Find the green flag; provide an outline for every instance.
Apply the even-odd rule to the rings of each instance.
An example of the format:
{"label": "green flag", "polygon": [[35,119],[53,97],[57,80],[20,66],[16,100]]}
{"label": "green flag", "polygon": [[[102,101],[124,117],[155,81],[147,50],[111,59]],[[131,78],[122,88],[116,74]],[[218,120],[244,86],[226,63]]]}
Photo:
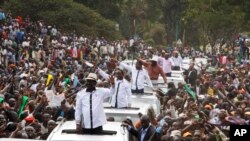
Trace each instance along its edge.
{"label": "green flag", "polygon": [[191,90],[189,86],[186,84],[184,84],[184,88],[187,93],[195,100],[197,99],[197,96],[195,92]]}
{"label": "green flag", "polygon": [[70,84],[70,78],[68,77],[67,76],[64,80],[64,90],[66,90],[68,84]]}
{"label": "green flag", "polygon": [[241,63],[242,56],[243,55],[239,54],[238,53],[237,58],[238,63]]}
{"label": "green flag", "polygon": [[19,119],[21,115],[21,113],[22,113],[24,109],[26,104],[27,104],[28,100],[28,97],[27,96],[23,96],[21,106],[18,113]]}
{"label": "green flag", "polygon": [[4,100],[1,96],[0,98],[0,103],[3,103],[4,101]]}

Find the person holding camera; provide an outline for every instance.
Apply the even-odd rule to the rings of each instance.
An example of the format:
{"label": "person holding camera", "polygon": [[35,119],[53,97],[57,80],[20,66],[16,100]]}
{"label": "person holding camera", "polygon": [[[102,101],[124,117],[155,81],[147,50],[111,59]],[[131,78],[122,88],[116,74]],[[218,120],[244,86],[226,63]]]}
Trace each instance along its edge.
{"label": "person holding camera", "polygon": [[150,124],[150,120],[149,116],[145,115],[144,115],[140,118],[141,126],[138,130],[137,130],[133,128],[133,126],[127,122],[123,122],[122,125],[122,126],[127,127],[127,128],[129,132],[130,133],[138,139],[138,141],[148,141],[155,132],[155,128]]}

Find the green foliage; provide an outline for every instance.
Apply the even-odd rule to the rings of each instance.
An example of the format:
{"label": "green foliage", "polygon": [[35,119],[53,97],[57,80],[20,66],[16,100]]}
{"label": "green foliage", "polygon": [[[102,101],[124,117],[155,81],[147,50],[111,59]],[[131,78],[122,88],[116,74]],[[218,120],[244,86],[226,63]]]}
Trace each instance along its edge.
{"label": "green foliage", "polygon": [[168,44],[172,44],[173,41],[175,41],[181,37],[179,36],[182,29],[181,27],[180,29],[180,23],[182,18],[183,12],[184,14],[187,6],[187,1],[189,0],[156,0],[155,2],[157,3],[159,10],[160,8],[163,14],[163,21],[162,21],[165,25],[165,29],[167,33],[168,37],[167,35]]}
{"label": "green foliage", "polygon": [[200,38],[200,43],[206,45],[204,44],[210,43],[213,45],[219,39],[223,39],[232,40],[235,34],[238,33],[243,30],[242,28],[246,21],[244,20],[245,14],[242,7],[241,3],[238,1],[237,2],[230,0],[201,0],[203,1],[197,0],[189,0],[189,6],[186,12],[184,17],[186,26],[191,26],[195,23],[196,26],[190,31],[196,31],[198,34]]}
{"label": "green foliage", "polygon": [[115,23],[102,17],[101,15],[94,11],[81,4],[74,2],[71,0],[27,0],[24,2],[20,0],[10,0],[4,4],[4,9],[8,10],[11,9],[13,15],[17,15],[24,16],[29,15],[32,20],[43,20],[47,23],[53,25],[57,25],[61,29],[65,30],[67,32],[71,32],[75,30],[77,34],[84,34],[92,36],[104,36],[110,39],[116,39],[121,37],[120,33],[115,30]]}
{"label": "green foliage", "polygon": [[166,44],[166,39],[165,41],[166,35],[164,25],[159,23],[154,24],[150,25],[152,26],[151,28],[148,32],[144,33],[144,34],[143,38],[147,41],[146,42],[150,43],[154,45],[162,45]]}
{"label": "green foliage", "polygon": [[119,23],[119,29],[123,36],[128,37],[132,37],[136,34],[143,38],[148,42],[158,46],[161,45],[171,44],[178,39],[185,36],[185,43],[191,46],[197,46],[204,45],[208,43],[214,44],[219,39],[225,39],[232,40],[236,33],[248,31],[250,30],[250,12],[249,8],[250,4],[250,0],[154,0],[156,1],[148,0],[59,0],[27,0],[24,2],[20,0],[8,0],[3,7],[7,10],[11,10],[14,15],[20,15],[22,16],[29,15],[32,20],[42,20],[46,21],[50,24],[54,24],[67,31],[71,32],[74,30],[80,34],[85,33],[94,36],[104,36],[113,39],[121,37],[120,33],[115,30],[115,23]]}
{"label": "green foliage", "polygon": [[99,13],[104,17],[108,19],[109,19],[113,20],[118,21],[121,14],[121,10],[120,5],[122,4],[123,0],[73,0],[76,2],[86,5],[86,6],[95,10]]}

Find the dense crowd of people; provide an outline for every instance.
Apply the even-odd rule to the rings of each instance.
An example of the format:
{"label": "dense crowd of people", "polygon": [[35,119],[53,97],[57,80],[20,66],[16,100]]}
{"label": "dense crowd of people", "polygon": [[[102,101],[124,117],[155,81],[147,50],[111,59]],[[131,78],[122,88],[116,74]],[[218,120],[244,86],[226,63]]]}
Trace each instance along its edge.
{"label": "dense crowd of people", "polygon": [[[130,119],[124,120],[123,124],[133,136],[130,140],[147,141],[216,141],[229,141],[229,125],[250,125],[250,85],[249,62],[232,56],[238,53],[232,52],[227,54],[209,55],[207,64],[202,64],[198,69],[193,66],[197,65],[194,58],[206,55],[189,48],[181,49],[176,47],[174,51],[156,50],[142,41],[126,40],[108,41],[104,37],[96,38],[84,36],[78,36],[74,33],[61,33],[56,26],[49,26],[43,21],[32,22],[28,17],[14,17],[10,14],[0,10],[0,112],[0,138],[14,138],[41,139],[45,140],[61,120],[75,120],[75,112],[77,108],[77,122],[80,121],[81,108],[78,104],[85,105],[75,97],[85,93],[85,85],[93,85],[89,91],[88,87],[86,92],[105,93],[105,98],[109,94],[106,88],[113,88],[111,106],[117,108],[129,107],[133,105],[129,97],[133,94],[144,94],[144,80],[154,90],[161,104],[161,113],[156,114],[141,115],[137,123],[132,123]],[[179,83],[178,86],[167,82],[167,77],[171,77],[171,70],[182,70],[188,85]],[[160,75],[168,87],[168,92],[164,93],[154,88]],[[192,60],[188,69],[183,70],[183,62],[184,57],[192,56]],[[137,59],[135,67],[121,62],[126,59]],[[92,112],[90,118],[91,122],[86,121],[86,127],[92,127]],[[93,123],[99,129],[99,123]],[[95,86],[104,88],[96,90]],[[241,41],[240,48],[245,45]],[[127,99],[123,97],[126,93]],[[77,126],[79,132],[81,127]]]}

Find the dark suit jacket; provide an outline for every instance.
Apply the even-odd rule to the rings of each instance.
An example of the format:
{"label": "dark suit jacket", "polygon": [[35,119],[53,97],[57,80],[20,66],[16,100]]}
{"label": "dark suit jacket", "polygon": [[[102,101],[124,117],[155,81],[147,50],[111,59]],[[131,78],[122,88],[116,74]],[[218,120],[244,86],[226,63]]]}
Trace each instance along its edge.
{"label": "dark suit jacket", "polygon": [[[139,141],[141,140],[142,130],[142,128],[140,128],[137,130],[133,128],[132,127],[129,131],[131,134],[135,136],[138,140]],[[155,128],[151,125],[150,125],[147,131],[145,136],[144,137],[143,141],[148,141],[150,138],[155,132]]]}
{"label": "dark suit jacket", "polygon": [[188,70],[188,74],[187,79],[188,83],[192,85],[193,87],[195,85],[197,77],[197,70],[195,69],[191,69],[193,70]]}

